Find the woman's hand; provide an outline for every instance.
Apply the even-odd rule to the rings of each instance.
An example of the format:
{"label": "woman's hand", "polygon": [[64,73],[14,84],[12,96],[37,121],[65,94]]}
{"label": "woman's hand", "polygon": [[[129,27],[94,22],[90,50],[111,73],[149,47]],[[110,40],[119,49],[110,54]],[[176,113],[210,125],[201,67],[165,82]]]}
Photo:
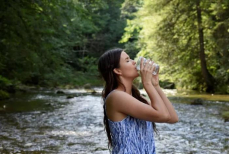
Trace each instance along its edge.
{"label": "woman's hand", "polygon": [[148,60],[147,60],[145,64],[143,64],[143,58],[141,58],[140,70],[141,74],[142,81],[143,85],[146,84],[151,84],[155,87],[159,85],[159,76],[157,72],[157,75],[152,75],[153,71],[154,70],[156,69],[155,66],[154,66],[152,61]]}
{"label": "woman's hand", "polygon": [[152,86],[152,75],[154,65],[153,67],[152,62],[153,61],[147,60],[145,64],[143,64],[143,60],[145,59],[141,58],[140,70],[142,82],[143,86],[147,84],[151,84]]}
{"label": "woman's hand", "polygon": [[[151,80],[154,87],[159,86],[159,72],[160,68],[159,67],[158,73],[156,75],[152,75],[152,80]],[[154,65],[153,70],[155,70],[155,66]]]}

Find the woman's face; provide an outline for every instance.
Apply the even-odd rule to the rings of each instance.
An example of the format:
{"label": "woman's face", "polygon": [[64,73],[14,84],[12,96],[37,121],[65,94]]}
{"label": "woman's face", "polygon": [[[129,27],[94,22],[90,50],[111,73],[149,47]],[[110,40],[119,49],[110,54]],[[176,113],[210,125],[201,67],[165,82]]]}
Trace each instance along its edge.
{"label": "woman's face", "polygon": [[121,53],[120,62],[120,68],[118,70],[120,71],[121,75],[122,76],[128,78],[135,78],[139,76],[138,72],[135,65],[137,63],[134,60],[130,59],[129,55],[125,52],[124,51]]}

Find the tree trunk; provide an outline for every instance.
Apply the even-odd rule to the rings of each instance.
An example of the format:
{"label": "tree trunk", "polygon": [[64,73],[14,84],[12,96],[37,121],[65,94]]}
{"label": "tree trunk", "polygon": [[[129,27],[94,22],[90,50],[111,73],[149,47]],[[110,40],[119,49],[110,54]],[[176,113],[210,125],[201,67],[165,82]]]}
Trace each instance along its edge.
{"label": "tree trunk", "polygon": [[199,50],[199,54],[201,62],[201,68],[202,74],[207,85],[207,92],[214,92],[214,84],[215,80],[214,78],[209,72],[207,68],[205,57],[204,40],[204,36],[202,24],[201,11],[200,4],[200,0],[197,0],[196,3],[197,18],[198,24],[199,43],[200,47]]}

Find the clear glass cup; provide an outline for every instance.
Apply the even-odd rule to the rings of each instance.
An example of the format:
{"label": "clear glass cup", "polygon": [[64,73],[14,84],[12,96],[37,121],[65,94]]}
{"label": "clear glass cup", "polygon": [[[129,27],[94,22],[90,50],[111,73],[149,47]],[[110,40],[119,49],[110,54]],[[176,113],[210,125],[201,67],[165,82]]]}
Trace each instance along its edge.
{"label": "clear glass cup", "polygon": [[[140,70],[141,58],[143,58],[143,65],[145,65],[145,64],[147,60],[147,59],[143,57],[139,57],[136,63],[136,68],[139,72]],[[157,75],[159,71],[159,67],[160,67],[158,64],[154,63],[153,64],[155,67],[155,69],[152,74],[155,75]]]}

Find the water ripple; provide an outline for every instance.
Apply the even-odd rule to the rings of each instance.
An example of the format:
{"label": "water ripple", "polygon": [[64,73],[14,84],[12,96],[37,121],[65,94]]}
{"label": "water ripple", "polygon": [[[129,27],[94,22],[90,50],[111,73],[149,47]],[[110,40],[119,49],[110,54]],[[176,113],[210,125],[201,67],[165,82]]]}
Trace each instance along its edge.
{"label": "water ripple", "polygon": [[[29,152],[44,153],[87,153],[108,154],[109,152],[107,148],[107,140],[103,125],[103,120],[102,101],[101,97],[89,95],[75,97],[67,100],[65,95],[56,95],[48,93],[41,94],[35,94],[29,97],[29,101],[25,101],[18,104],[31,107],[25,111],[13,110],[0,115],[0,141],[0,152],[5,153]],[[209,105],[207,103],[201,106],[195,106],[184,104],[174,103],[175,108],[179,116],[179,122],[175,124],[166,124],[158,123],[157,127],[159,131],[159,135],[155,135],[157,153],[203,153],[228,154],[229,136],[229,122],[225,123],[219,114],[223,104],[217,103]],[[6,105],[10,110],[11,108],[10,104]]]}

